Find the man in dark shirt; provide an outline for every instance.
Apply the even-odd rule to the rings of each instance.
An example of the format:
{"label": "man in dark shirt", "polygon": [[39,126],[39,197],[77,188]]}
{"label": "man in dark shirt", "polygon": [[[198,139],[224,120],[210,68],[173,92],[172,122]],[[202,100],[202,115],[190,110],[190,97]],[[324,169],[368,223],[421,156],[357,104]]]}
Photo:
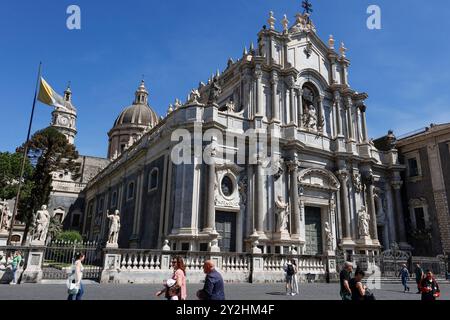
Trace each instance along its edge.
{"label": "man in dark shirt", "polygon": [[345,262],[344,266],[341,272],[340,273],[340,293],[342,300],[352,300],[352,292],[350,288],[349,283],[351,279],[351,275],[353,268],[353,266],[351,262]]}
{"label": "man in dark shirt", "polygon": [[209,260],[204,263],[203,270],[206,275],[204,287],[203,289],[197,292],[197,297],[201,300],[225,300],[224,285],[223,279],[221,275],[215,268],[213,261]]}
{"label": "man in dark shirt", "polygon": [[415,274],[418,291],[417,294],[419,294],[421,293],[421,289],[420,288],[422,279],[425,277],[423,270],[419,264],[416,264]]}

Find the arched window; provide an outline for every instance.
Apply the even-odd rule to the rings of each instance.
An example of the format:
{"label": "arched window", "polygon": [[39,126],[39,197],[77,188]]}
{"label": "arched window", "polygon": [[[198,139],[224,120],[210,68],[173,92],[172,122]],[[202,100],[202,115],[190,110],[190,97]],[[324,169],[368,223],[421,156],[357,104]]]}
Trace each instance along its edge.
{"label": "arched window", "polygon": [[134,182],[130,182],[128,185],[127,194],[127,200],[132,200],[134,197]]}
{"label": "arched window", "polygon": [[159,172],[158,168],[153,168],[150,173],[149,176],[148,185],[148,189],[149,191],[153,191],[157,189],[158,185],[159,176]]}

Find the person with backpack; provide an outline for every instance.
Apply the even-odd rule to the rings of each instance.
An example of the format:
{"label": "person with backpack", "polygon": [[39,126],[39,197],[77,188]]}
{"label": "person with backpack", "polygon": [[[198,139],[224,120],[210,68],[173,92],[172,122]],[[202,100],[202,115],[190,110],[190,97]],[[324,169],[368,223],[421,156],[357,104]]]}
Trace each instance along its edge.
{"label": "person with backpack", "polygon": [[12,260],[11,265],[12,270],[13,274],[13,281],[9,284],[12,285],[16,285],[17,283],[17,270],[21,267],[23,266],[23,261],[22,256],[20,251],[16,251]]}
{"label": "person with backpack", "polygon": [[[284,269],[284,270],[286,273],[285,279],[286,287],[286,295],[295,295],[293,291],[292,285],[294,274],[295,276],[295,268],[291,261],[288,261],[285,266]],[[289,292],[290,290],[290,294]]]}

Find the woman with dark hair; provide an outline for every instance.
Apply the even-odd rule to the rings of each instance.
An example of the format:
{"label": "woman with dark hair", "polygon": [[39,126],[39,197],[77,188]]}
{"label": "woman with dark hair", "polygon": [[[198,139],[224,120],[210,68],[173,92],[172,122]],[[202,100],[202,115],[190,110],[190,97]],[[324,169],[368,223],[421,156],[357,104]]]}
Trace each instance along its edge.
{"label": "woman with dark hair", "polygon": [[354,278],[350,280],[349,285],[350,288],[352,293],[352,300],[355,301],[361,301],[365,300],[366,292],[367,287],[361,283],[365,275],[365,272],[360,269],[355,270],[355,274]]}
{"label": "woman with dark hair", "polygon": [[84,288],[82,282],[83,275],[83,271],[84,267],[83,268],[82,262],[84,261],[85,257],[84,253],[79,252],[75,254],[74,262],[72,266],[72,272],[69,277],[68,290],[69,294],[68,296],[68,300],[74,300],[74,298],[77,300],[81,300],[84,293]]}

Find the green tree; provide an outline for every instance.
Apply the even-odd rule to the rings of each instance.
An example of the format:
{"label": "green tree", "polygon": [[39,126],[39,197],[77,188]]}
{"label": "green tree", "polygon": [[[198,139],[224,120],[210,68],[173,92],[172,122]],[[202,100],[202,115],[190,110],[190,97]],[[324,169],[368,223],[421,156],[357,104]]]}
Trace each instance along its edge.
{"label": "green tree", "polygon": [[49,238],[53,240],[58,238],[58,236],[62,233],[63,229],[63,226],[60,220],[56,217],[52,217],[50,220],[49,226],[48,229],[48,234]]}
{"label": "green tree", "polygon": [[56,240],[63,241],[73,242],[77,242],[81,243],[83,240],[82,236],[81,235],[78,231],[65,231],[61,233],[56,237]]}
{"label": "green tree", "polygon": [[[74,180],[79,179],[79,172],[80,164],[74,161],[78,158],[78,153],[74,145],[70,144],[64,135],[54,128],[49,127],[35,133],[30,140],[28,146],[28,156],[34,165],[34,172],[30,178],[33,184],[28,198],[21,198],[19,205],[19,219],[26,224],[24,238],[24,242],[27,237],[30,227],[34,219],[34,214],[43,204],[48,204],[51,191],[52,191],[52,173],[56,171],[61,171],[70,172]],[[16,151],[23,153],[25,144]]]}
{"label": "green tree", "polygon": [[[0,152],[0,199],[12,199],[16,197],[20,175],[21,168],[23,157],[23,153],[18,153]],[[27,157],[24,169],[24,174],[23,179],[24,183],[22,187],[21,198],[26,200],[29,196],[30,192],[32,188],[32,182],[30,178],[33,174],[33,167]]]}

